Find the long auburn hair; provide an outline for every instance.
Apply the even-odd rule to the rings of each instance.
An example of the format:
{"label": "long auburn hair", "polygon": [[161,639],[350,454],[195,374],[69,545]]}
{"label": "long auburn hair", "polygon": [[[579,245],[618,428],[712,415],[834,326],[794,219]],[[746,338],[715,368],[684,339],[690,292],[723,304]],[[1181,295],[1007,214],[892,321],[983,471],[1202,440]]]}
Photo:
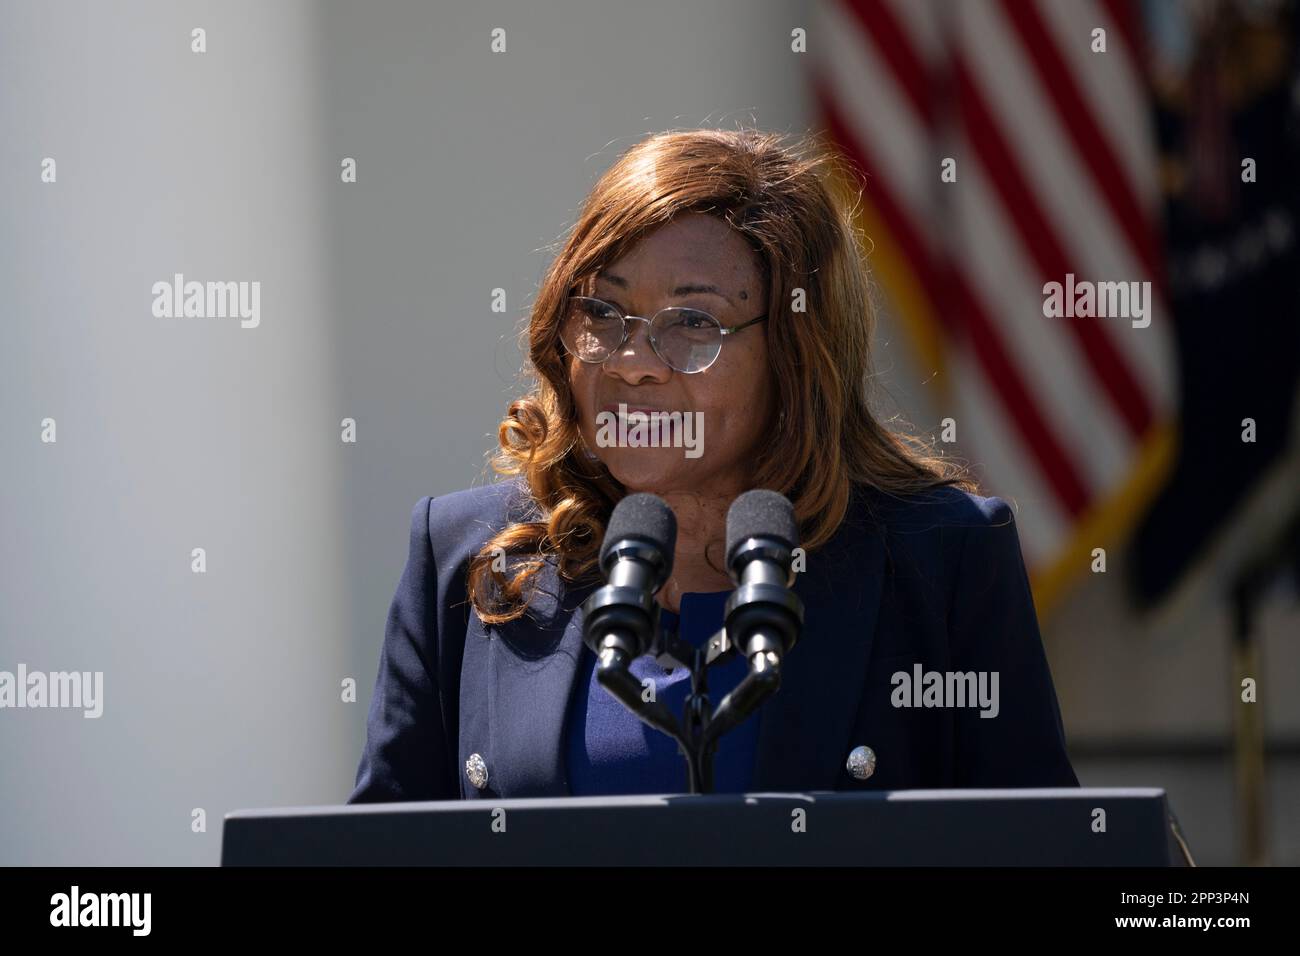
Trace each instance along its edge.
{"label": "long auburn hair", "polygon": [[[574,228],[542,280],[527,327],[529,390],[510,404],[498,431],[499,446],[491,462],[497,474],[522,477],[533,513],[497,532],[469,563],[468,598],[486,623],[504,623],[525,614],[535,577],[548,560],[555,562],[561,579],[572,584],[598,581],[598,553],[608,517],[625,491],[606,469],[585,453],[559,332],[569,295],[581,294],[599,271],[628,252],[639,239],[684,211],[719,216],[754,247],[767,288],[769,374],[780,416],[755,462],[755,486],[780,491],[793,503],[806,552],[827,542],[846,516],[852,484],[860,483],[894,494],[910,494],[945,484],[975,490],[964,469],[917,437],[888,430],[869,409],[874,314],[862,243],[853,224],[852,198],[843,187],[855,179],[848,162],[813,136],[789,144],[782,135],[750,129],[703,130],[661,132],[633,145],[600,177],[581,207]],[[497,557],[513,557],[505,571]]]}

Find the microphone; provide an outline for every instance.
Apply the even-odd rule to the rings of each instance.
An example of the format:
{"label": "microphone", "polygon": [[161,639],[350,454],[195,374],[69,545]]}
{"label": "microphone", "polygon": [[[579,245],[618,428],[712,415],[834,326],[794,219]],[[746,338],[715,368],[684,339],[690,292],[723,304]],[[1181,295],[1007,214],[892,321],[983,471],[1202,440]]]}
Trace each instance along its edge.
{"label": "microphone", "polygon": [[[740,495],[728,510],[726,529],[726,561],[728,570],[737,587],[726,603],[725,633],[728,641],[749,661],[750,671],[737,687],[724,697],[705,729],[701,748],[706,755],[713,752],[720,737],[744,721],[760,704],[779,689],[781,660],[799,639],[804,615],[803,603],[793,591],[792,554],[799,537],[792,504],[778,492],[755,489]],[[711,787],[711,774],[706,761],[705,785]]]}
{"label": "microphone", "polygon": [[803,603],[790,589],[794,582],[792,559],[798,540],[798,529],[792,504],[782,495],[773,491],[757,489],[743,494],[734,501],[728,512],[726,528],[726,567],[737,586],[726,606],[726,630],[728,637],[752,662],[756,654],[777,654],[777,661],[794,646],[800,634],[803,618]]}
{"label": "microphone", "polygon": [[604,647],[614,647],[633,659],[646,653],[656,632],[658,608],[653,598],[671,574],[676,538],[676,522],[674,514],[665,502],[656,496],[642,493],[628,496],[619,501],[611,516],[599,556],[599,565],[607,583],[590,597],[584,606],[584,641],[599,656]]}
{"label": "microphone", "polygon": [[671,574],[677,533],[675,514],[662,499],[652,494],[640,493],[627,496],[620,500],[613,511],[599,555],[600,566],[610,583],[617,586],[646,587],[656,593]]}
{"label": "microphone", "polygon": [[600,552],[599,565],[607,582],[584,602],[583,641],[598,656],[597,680],[612,694],[647,723],[675,737],[679,735],[671,714],[663,704],[642,699],[642,686],[629,669],[632,660],[647,653],[659,630],[659,607],[654,597],[671,574],[676,538],[676,519],[668,504],[653,494],[638,493],[624,497],[613,510]]}

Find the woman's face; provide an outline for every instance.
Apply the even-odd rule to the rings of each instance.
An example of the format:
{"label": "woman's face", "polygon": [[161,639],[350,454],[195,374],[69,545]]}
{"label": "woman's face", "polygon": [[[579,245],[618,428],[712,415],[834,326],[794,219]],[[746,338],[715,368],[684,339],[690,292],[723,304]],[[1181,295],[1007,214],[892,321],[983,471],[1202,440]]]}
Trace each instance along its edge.
{"label": "woman's face", "polygon": [[[733,494],[745,489],[772,413],[773,399],[767,363],[767,322],[759,323],[722,339],[721,354],[705,371],[689,374],[674,370],[657,355],[647,340],[648,323],[632,322],[629,340],[602,364],[585,363],[570,355],[566,358],[583,440],[614,476],[629,492]],[[714,215],[685,213],[644,237],[634,248],[598,275],[592,295],[618,307],[624,314],[649,318],[665,307],[688,307],[710,313],[727,329],[765,313],[767,298],[756,255],[744,239]],[[660,447],[629,447],[638,440],[634,419],[622,430],[604,412],[618,413],[620,403],[635,411],[683,412],[683,429],[657,432]],[[657,435],[650,428],[640,438]]]}

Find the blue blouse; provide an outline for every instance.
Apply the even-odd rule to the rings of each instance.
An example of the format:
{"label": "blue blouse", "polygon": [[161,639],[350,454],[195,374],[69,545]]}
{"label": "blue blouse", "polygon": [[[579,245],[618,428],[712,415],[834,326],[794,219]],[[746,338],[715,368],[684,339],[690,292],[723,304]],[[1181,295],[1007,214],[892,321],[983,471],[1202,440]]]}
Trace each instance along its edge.
{"label": "blue blouse", "polygon": [[[675,740],[641,721],[601,686],[595,676],[596,656],[584,645],[576,689],[567,722],[567,761],[570,791],[574,795],[687,793],[688,789],[686,763]],[[714,792],[740,793],[750,790],[762,708],[720,738],[714,758]],[[680,638],[699,648],[723,626],[723,610],[730,591],[682,594],[679,615],[662,609],[660,622],[665,630],[676,628]],[[648,653],[634,660],[629,668],[638,681],[653,680],[656,698],[680,720],[691,681],[687,666],[665,672]],[[748,674],[748,662],[737,655],[708,669],[709,712]]]}

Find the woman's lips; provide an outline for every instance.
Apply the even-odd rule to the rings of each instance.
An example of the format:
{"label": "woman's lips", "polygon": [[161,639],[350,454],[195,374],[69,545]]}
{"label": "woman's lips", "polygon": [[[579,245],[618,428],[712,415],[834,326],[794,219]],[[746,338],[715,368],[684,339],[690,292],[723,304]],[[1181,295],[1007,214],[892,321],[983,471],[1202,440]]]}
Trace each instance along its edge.
{"label": "woman's lips", "polygon": [[[597,443],[603,447],[654,448],[685,448],[686,458],[698,458],[702,454],[703,412],[672,411],[643,405],[635,405],[606,403],[596,415]],[[610,434],[608,430],[613,425],[617,434]]]}
{"label": "woman's lips", "polygon": [[601,407],[601,411],[614,414],[618,414],[622,411],[628,414],[637,413],[643,413],[648,415],[665,411],[663,409],[646,406],[640,406],[624,405],[622,409],[616,404],[608,404]]}

